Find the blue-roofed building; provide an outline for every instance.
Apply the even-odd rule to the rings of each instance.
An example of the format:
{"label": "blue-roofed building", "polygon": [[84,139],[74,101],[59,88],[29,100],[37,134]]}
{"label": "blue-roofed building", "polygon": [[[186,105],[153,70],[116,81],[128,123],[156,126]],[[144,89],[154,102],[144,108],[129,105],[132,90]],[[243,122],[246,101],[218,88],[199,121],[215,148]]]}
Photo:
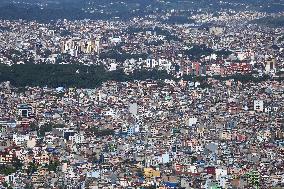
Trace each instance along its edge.
{"label": "blue-roofed building", "polygon": [[165,182],[163,183],[165,187],[172,188],[174,189],[179,187],[178,184],[179,183],[173,182]]}

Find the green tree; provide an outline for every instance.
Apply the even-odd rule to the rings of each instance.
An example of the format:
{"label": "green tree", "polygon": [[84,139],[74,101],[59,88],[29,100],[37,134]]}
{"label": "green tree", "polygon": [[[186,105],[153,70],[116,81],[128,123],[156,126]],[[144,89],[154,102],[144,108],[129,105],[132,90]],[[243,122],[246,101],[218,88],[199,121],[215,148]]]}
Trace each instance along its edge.
{"label": "green tree", "polygon": [[6,176],[16,172],[16,170],[13,166],[9,165],[1,165],[0,168],[0,173],[6,175]]}
{"label": "green tree", "polygon": [[57,171],[58,166],[60,165],[59,161],[55,161],[53,162],[51,161],[48,166],[47,166],[49,171],[55,171],[53,172]]}
{"label": "green tree", "polygon": [[7,182],[3,182],[2,185],[6,188],[9,186]]}
{"label": "green tree", "polygon": [[37,171],[38,167],[35,163],[31,162],[30,162],[27,170],[27,174],[30,175]]}
{"label": "green tree", "polygon": [[89,130],[94,133],[94,135],[101,137],[102,136],[106,136],[113,135],[114,134],[114,130],[108,129],[101,129],[101,130],[95,127],[93,127]]}
{"label": "green tree", "polygon": [[197,157],[196,156],[192,156],[191,159],[191,163],[195,163],[197,161]]}
{"label": "green tree", "polygon": [[33,189],[34,188],[33,184],[29,183],[28,182],[25,186],[25,189]]}
{"label": "green tree", "polygon": [[20,159],[19,159],[16,157],[15,156],[12,160],[12,165],[16,170],[20,170],[22,168],[23,164]]}
{"label": "green tree", "polygon": [[40,128],[38,126],[35,122],[31,122],[30,125],[30,130],[32,131],[36,131]]}
{"label": "green tree", "polygon": [[43,137],[43,135],[44,137],[46,132],[51,132],[53,128],[53,125],[49,123],[47,124],[42,125],[39,129],[39,136]]}

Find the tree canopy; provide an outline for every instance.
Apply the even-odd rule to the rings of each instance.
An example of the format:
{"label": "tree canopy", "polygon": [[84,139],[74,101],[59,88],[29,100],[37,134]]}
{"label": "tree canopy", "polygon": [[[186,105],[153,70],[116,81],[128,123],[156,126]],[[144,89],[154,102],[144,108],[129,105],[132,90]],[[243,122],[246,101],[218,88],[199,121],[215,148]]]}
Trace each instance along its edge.
{"label": "tree canopy", "polygon": [[[148,70],[144,69],[140,70],[135,70],[130,74],[125,74],[123,70],[119,69],[114,71],[109,71],[105,70],[103,66],[94,66],[76,65],[72,64],[68,65],[35,64],[5,66],[7,65],[0,64],[0,82],[10,81],[13,86],[18,87],[34,86],[45,87],[64,87],[91,88],[95,88],[99,86],[104,82],[109,81],[115,81],[122,82],[138,80],[151,80],[162,81],[166,79],[177,80],[173,75],[169,74],[164,70],[156,70],[158,69]],[[267,76],[263,77],[255,77],[249,74],[250,75],[237,75],[225,77],[214,77],[215,79],[222,80],[234,79],[238,81],[245,82],[258,82],[268,80],[271,78]],[[208,77],[201,77],[184,75],[183,78],[185,80],[192,81],[196,81],[206,82]],[[276,80],[283,80],[282,76]]]}

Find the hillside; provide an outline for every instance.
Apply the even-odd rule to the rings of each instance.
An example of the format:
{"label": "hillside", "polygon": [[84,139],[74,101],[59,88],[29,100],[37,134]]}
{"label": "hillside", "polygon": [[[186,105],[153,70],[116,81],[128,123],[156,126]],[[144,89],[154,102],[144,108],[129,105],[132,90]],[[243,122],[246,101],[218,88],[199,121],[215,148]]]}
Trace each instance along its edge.
{"label": "hillside", "polygon": [[213,12],[215,11],[227,9],[234,10],[252,10],[270,12],[277,12],[284,11],[284,0],[269,0],[265,1],[261,0],[229,0],[225,1],[207,0],[170,0],[166,1],[160,0],[103,0],[105,1],[97,0],[21,0],[17,1],[3,0],[0,3],[0,19],[20,19],[46,21],[65,18],[68,19],[109,19],[113,18],[128,19],[137,16],[142,16],[147,15],[153,12],[158,12],[172,10],[186,10],[191,11],[200,10]]}
{"label": "hillside", "polygon": [[271,27],[284,27],[284,16],[279,16],[277,17],[266,17],[252,21],[253,24],[257,24],[266,26]]}

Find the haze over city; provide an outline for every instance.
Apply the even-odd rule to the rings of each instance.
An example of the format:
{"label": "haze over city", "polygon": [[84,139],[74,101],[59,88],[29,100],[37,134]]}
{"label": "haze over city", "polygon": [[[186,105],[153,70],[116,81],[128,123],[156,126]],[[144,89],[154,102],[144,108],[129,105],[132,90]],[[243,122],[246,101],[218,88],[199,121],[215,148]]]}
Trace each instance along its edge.
{"label": "haze over city", "polygon": [[284,189],[284,10],[284,0],[127,0],[0,0],[0,188],[15,189],[256,189]]}

